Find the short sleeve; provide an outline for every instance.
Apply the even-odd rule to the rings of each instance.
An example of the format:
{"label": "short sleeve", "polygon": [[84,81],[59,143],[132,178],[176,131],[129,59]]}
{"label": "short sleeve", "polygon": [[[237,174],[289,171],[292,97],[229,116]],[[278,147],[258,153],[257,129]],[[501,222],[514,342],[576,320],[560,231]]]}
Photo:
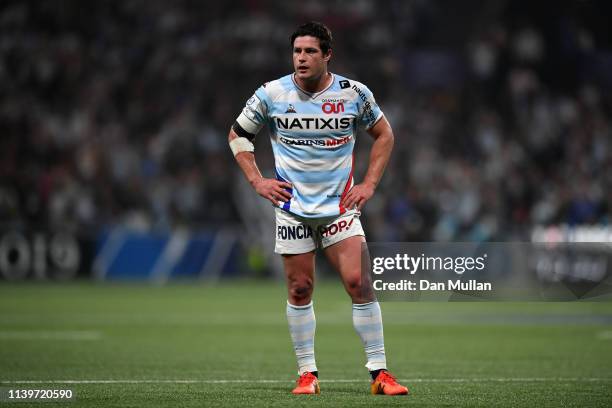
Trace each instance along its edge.
{"label": "short sleeve", "polygon": [[364,85],[360,84],[358,93],[360,98],[359,111],[359,121],[365,128],[367,130],[374,126],[383,115],[383,113],[377,103],[371,91]]}
{"label": "short sleeve", "polygon": [[256,135],[266,123],[268,114],[267,95],[261,86],[247,101],[242,111],[236,120],[240,127],[250,134]]}

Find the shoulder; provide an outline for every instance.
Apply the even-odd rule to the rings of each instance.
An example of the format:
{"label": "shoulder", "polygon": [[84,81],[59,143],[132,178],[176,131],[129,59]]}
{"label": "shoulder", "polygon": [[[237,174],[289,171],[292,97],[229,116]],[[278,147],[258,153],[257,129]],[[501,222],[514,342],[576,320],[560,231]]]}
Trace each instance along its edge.
{"label": "shoulder", "polygon": [[372,93],[366,85],[359,81],[342,76],[342,75],[335,74],[335,79],[333,87],[335,91],[341,92],[348,97],[352,99],[355,98],[359,98],[363,99],[372,97]]}
{"label": "shoulder", "polygon": [[291,77],[292,74],[289,74],[277,79],[267,82],[263,84],[257,89],[256,94],[260,99],[264,99],[271,102],[277,99],[282,95],[296,88]]}

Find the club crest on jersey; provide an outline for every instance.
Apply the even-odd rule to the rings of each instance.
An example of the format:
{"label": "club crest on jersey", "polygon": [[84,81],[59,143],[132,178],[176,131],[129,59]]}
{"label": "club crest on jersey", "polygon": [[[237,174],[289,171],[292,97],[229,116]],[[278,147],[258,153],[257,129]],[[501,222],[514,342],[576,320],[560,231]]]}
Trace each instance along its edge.
{"label": "club crest on jersey", "polygon": [[291,104],[289,104],[285,113],[297,113],[293,105]]}

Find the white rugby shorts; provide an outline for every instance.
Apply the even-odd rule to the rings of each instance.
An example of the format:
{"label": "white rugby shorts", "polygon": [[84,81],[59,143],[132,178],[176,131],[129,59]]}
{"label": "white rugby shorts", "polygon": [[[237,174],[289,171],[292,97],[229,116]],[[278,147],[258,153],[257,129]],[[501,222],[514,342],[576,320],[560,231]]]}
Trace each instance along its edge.
{"label": "white rugby shorts", "polygon": [[362,226],[359,219],[360,212],[356,210],[350,210],[336,217],[320,218],[306,218],[294,215],[276,207],[276,239],[275,252],[279,254],[298,254],[310,252],[317,248],[325,248],[352,236],[365,236]]}

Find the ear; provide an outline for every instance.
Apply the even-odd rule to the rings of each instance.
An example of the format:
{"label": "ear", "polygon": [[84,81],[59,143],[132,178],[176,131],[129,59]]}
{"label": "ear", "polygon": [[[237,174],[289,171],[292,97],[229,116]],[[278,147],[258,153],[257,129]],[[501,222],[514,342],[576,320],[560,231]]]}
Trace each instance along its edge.
{"label": "ear", "polygon": [[329,49],[328,53],[326,55],[325,54],[323,58],[325,62],[329,62],[332,56],[332,49]]}

